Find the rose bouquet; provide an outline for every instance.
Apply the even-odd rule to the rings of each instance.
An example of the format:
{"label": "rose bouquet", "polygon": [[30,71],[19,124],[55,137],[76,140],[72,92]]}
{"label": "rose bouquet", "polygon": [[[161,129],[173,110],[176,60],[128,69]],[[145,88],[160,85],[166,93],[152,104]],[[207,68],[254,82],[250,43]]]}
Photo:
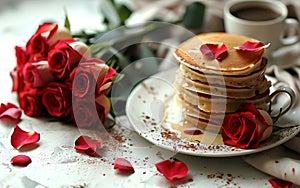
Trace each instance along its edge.
{"label": "rose bouquet", "polygon": [[33,117],[40,117],[48,116],[58,118],[62,120],[74,122],[77,126],[88,128],[100,126],[104,123],[106,117],[110,110],[110,104],[109,99],[105,95],[110,88],[112,82],[112,78],[116,75],[115,69],[109,66],[103,61],[99,59],[91,57],[88,46],[84,43],[80,42],[73,38],[68,29],[64,27],[60,27],[56,24],[48,23],[40,25],[37,30],[24,45],[15,47],[17,65],[10,74],[13,81],[12,91],[17,93],[19,103],[21,108],[26,115]]}

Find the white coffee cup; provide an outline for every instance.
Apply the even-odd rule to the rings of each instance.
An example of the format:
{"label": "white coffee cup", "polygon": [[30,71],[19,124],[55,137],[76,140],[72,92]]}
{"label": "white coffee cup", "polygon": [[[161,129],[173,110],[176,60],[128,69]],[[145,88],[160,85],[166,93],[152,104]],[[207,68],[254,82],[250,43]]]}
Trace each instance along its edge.
{"label": "white coffee cup", "polygon": [[224,19],[225,31],[229,33],[233,33],[251,37],[259,40],[266,44],[271,43],[267,50],[267,55],[282,47],[294,44],[298,42],[300,37],[298,36],[300,35],[299,22],[295,19],[287,18],[288,11],[286,6],[279,1],[275,0],[231,0],[225,4],[224,9]]}

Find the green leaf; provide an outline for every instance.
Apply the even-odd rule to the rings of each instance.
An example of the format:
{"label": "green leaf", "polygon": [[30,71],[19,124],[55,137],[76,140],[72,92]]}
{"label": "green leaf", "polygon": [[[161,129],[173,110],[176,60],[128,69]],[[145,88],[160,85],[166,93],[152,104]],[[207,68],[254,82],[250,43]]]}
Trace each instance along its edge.
{"label": "green leaf", "polygon": [[64,8],[65,14],[64,27],[68,29],[70,32],[71,30],[71,26],[68,16],[66,8],[65,10]]}
{"label": "green leaf", "polygon": [[203,25],[203,23],[205,12],[205,6],[203,3],[199,2],[193,2],[187,5],[185,13],[183,17],[182,22],[185,27],[194,29],[199,28]]}
{"label": "green leaf", "polygon": [[117,7],[118,14],[120,19],[123,25],[125,22],[129,17],[132,13],[132,12],[128,7],[124,5],[121,5]]}

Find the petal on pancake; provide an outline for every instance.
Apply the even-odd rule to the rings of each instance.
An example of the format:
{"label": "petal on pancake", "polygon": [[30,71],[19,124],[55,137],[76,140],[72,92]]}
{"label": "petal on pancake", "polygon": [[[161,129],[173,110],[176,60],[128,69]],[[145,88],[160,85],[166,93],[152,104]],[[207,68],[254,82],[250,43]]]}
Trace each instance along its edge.
{"label": "petal on pancake", "polygon": [[243,51],[256,52],[266,48],[269,47],[270,43],[269,43],[265,45],[264,43],[260,42],[254,42],[248,41],[246,42],[241,45],[237,47],[234,47],[234,49]]}

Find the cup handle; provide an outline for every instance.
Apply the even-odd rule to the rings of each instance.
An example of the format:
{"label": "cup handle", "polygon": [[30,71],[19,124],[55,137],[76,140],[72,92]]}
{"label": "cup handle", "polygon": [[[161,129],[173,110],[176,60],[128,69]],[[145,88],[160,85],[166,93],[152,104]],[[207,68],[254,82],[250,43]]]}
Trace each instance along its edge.
{"label": "cup handle", "polygon": [[295,19],[291,18],[287,18],[286,20],[285,18],[285,27],[282,34],[281,39],[281,41],[282,45],[286,46],[294,44],[298,42],[300,38],[300,31],[299,26],[300,26],[299,22]]}
{"label": "cup handle", "polygon": [[[267,102],[270,104],[269,109],[272,110],[271,108],[272,106],[272,99],[278,95],[278,94],[282,93],[286,93],[289,97],[289,103],[285,108],[281,108],[278,115],[277,113],[276,116],[274,118],[282,115],[289,111],[294,104],[296,99],[296,95],[294,91],[289,87],[281,87],[277,89],[272,93],[270,95]],[[271,114],[272,118],[274,117]]]}

